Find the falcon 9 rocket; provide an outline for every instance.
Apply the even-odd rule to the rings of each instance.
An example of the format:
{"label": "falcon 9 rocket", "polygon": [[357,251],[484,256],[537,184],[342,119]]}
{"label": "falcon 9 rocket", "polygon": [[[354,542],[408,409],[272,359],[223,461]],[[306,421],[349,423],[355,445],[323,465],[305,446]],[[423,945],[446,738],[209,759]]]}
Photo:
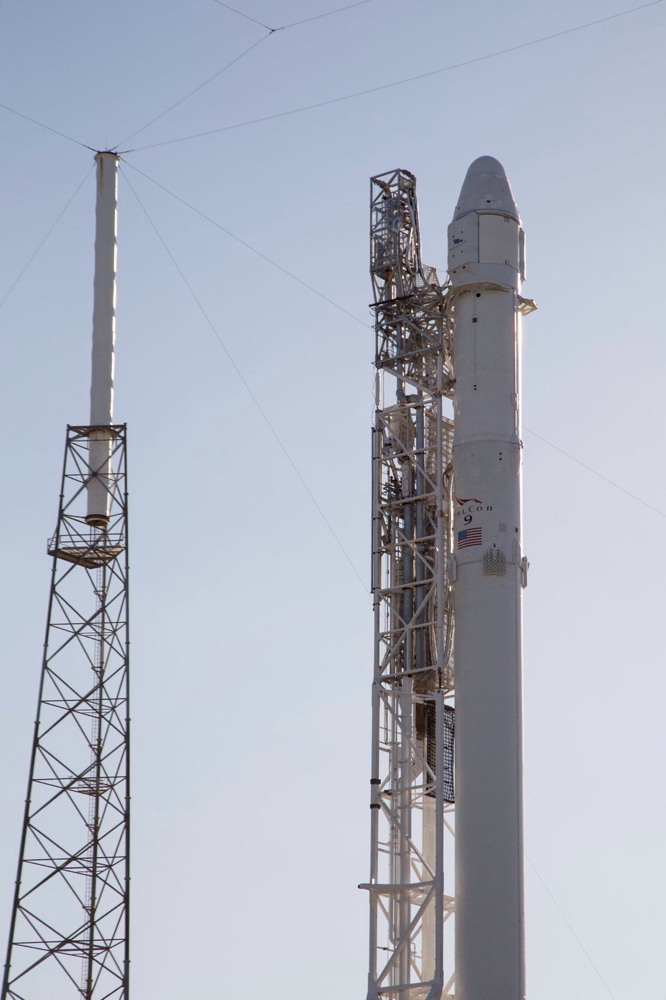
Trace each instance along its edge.
{"label": "falcon 9 rocket", "polygon": [[485,155],[474,161],[467,172],[449,231],[449,268],[453,315],[454,396],[453,497],[453,563],[455,623],[456,758],[456,994],[463,1000],[521,1000],[525,995],[523,873],[521,591],[526,582],[527,564],[521,548],[521,446],[519,424],[520,376],[520,315],[536,307],[519,295],[524,274],[524,236],[511,188],[501,163]]}

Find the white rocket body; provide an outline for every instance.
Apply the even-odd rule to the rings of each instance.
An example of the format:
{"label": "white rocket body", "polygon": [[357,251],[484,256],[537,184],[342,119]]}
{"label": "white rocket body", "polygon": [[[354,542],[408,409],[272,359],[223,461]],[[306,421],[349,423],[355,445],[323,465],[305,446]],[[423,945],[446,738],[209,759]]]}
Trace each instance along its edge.
{"label": "white rocket body", "polygon": [[455,431],[453,457],[455,514],[453,532],[456,700],[456,993],[457,1000],[521,1000],[525,996],[523,871],[521,589],[525,582],[527,564],[521,550],[521,443],[519,435],[519,379],[520,289],[524,274],[524,239],[517,210],[505,172],[493,157],[480,157],[469,168],[449,232],[449,270],[454,308]]}
{"label": "white rocket body", "polygon": [[89,463],[92,475],[87,488],[88,498],[87,523],[102,528],[108,521],[110,502],[109,488],[111,443],[111,435],[101,428],[113,424],[115,327],[117,254],[117,189],[119,156],[110,152],[96,153],[97,179],[92,365],[90,425],[99,429],[91,431],[89,441]]}

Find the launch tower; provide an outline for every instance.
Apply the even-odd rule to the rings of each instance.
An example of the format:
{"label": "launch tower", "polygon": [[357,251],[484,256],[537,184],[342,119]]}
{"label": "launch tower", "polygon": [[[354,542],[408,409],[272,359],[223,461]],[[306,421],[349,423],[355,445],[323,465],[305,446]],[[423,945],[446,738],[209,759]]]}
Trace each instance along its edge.
{"label": "launch tower", "polygon": [[8,950],[1,1000],[128,1000],[129,788],[127,479],[126,474],[126,427],[113,422],[118,156],[109,152],[97,153],[97,188],[91,409],[90,425],[68,427],[56,532],[48,544],[52,573],[43,661]]}
{"label": "launch tower", "polygon": [[370,967],[367,1000],[435,1000],[451,993],[453,964],[444,934],[452,912],[452,881],[449,887],[444,857],[452,857],[453,815],[453,746],[454,724],[452,655],[453,625],[448,566],[451,506],[453,425],[447,400],[452,398],[451,330],[447,296],[434,270],[422,264],[415,179],[408,171],[400,170],[371,179],[371,270],[376,321],[376,414],[373,435],[373,587],[375,618],[375,653],[373,693],[371,804],[371,875],[366,887],[370,896]]}

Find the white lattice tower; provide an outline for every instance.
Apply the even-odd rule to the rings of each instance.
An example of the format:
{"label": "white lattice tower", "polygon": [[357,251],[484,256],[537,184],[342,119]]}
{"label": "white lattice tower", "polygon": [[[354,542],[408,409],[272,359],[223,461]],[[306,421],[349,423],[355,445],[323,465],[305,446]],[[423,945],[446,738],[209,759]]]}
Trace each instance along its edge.
{"label": "white lattice tower", "polygon": [[376,317],[376,416],[373,437],[373,586],[375,617],[371,800],[371,873],[366,888],[370,898],[370,961],[368,1000],[438,1000],[450,994],[453,986],[452,949],[449,942],[453,910],[453,625],[448,576],[450,545],[452,420],[448,417],[453,380],[447,292],[441,288],[435,270],[422,266],[414,176],[400,169],[371,180],[371,265]]}

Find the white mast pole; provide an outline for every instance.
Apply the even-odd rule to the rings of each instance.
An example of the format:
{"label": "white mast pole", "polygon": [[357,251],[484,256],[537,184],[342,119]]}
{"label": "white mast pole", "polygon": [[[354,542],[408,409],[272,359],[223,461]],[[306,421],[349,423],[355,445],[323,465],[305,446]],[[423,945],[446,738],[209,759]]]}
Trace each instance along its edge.
{"label": "white mast pole", "polygon": [[119,156],[112,152],[98,152],[95,156],[97,168],[96,224],[94,290],[90,433],[90,445],[89,450],[91,477],[88,484],[88,504],[86,521],[92,526],[103,527],[108,523],[110,503],[109,486],[111,435],[102,428],[112,425],[113,419],[115,323],[117,255],[117,192]]}

